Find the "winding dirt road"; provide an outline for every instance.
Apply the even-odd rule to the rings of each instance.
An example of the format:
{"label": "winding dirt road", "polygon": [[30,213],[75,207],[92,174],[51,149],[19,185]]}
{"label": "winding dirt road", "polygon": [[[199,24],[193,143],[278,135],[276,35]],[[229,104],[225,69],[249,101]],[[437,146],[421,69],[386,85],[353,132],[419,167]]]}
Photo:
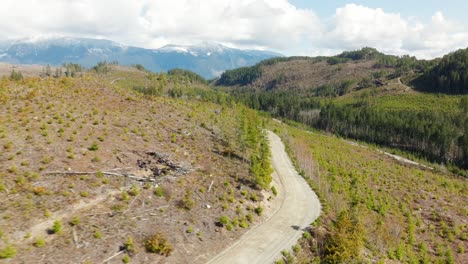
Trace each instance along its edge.
{"label": "winding dirt road", "polygon": [[276,178],[276,185],[279,192],[277,207],[272,216],[246,233],[235,243],[208,262],[210,264],[247,263],[251,264],[258,263],[272,263],[281,257],[281,250],[290,249],[295,244],[302,234],[302,230],[311,224],[319,215],[321,210],[321,206],[318,198],[305,181],[297,172],[287,154],[284,145],[279,137],[269,130],[268,133],[272,155],[272,163],[275,170]]}

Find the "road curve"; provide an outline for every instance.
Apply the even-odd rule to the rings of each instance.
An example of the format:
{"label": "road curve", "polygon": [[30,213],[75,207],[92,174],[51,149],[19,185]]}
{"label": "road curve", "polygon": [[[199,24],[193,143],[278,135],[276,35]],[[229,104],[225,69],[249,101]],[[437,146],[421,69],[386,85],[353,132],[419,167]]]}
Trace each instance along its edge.
{"label": "road curve", "polygon": [[293,166],[291,161],[285,151],[285,147],[279,136],[268,130],[268,134],[272,156],[272,164],[277,175],[277,185],[279,192],[277,199],[282,199],[272,216],[246,233],[235,243],[208,262],[210,264],[247,263],[251,264],[258,263],[271,263],[280,258],[281,250],[290,249],[297,241],[300,237],[304,229],[316,219],[320,215],[321,206],[318,198],[305,181],[297,172]]}

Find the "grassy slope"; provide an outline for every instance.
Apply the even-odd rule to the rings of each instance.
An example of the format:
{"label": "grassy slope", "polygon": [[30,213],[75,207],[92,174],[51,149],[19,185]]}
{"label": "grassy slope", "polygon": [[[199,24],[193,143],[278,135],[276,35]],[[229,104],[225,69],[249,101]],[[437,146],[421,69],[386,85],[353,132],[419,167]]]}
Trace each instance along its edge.
{"label": "grassy slope", "polygon": [[375,93],[372,98],[373,104],[377,109],[387,111],[403,111],[422,112],[426,111],[433,112],[438,112],[452,114],[457,114],[461,111],[459,105],[461,96],[451,95],[444,95],[424,93],[416,92],[412,90],[406,90],[400,85],[394,83],[378,88],[368,88],[353,92],[337,98],[332,101],[338,105],[352,105],[358,103],[365,93],[370,94]]}
{"label": "grassy slope", "polygon": [[[31,78],[16,82],[4,78],[0,79],[0,198],[0,254],[10,244],[18,251],[14,261],[41,262],[45,260],[64,263],[69,262],[80,263],[100,261],[116,253],[129,237],[133,239],[136,249],[132,257],[134,262],[153,261],[186,262],[198,257],[195,262],[202,262],[211,253],[223,248],[221,241],[237,237],[245,231],[236,226],[231,233],[214,226],[221,215],[242,220],[257,203],[247,197],[262,197],[260,192],[240,183],[251,182],[247,163],[242,161],[242,153],[237,149],[240,108],[223,106],[206,102],[171,99],[167,97],[147,97],[130,89],[137,85],[163,85],[158,81],[148,82],[147,73],[122,69],[100,76],[90,73],[78,78]],[[48,174],[54,171],[82,171],[89,172],[108,171],[129,173],[142,177],[153,174],[147,169],[165,169],[169,168],[146,152],[156,152],[163,155],[175,165],[189,169],[188,173],[182,175],[173,170],[159,184],[164,193],[162,199],[157,196],[153,184],[141,184],[121,177],[107,176],[97,173],[67,176]],[[144,253],[143,239],[159,231],[166,235],[176,249],[166,261],[160,255]],[[63,231],[58,235],[46,234],[55,219],[63,223]],[[163,89],[175,86],[176,81],[168,78]],[[33,246],[35,242],[42,239],[46,241],[43,247]],[[77,225],[69,224],[73,218],[79,219]],[[233,155],[222,155],[227,148]],[[211,191],[207,191],[211,183],[215,183]]]}
{"label": "grassy slope", "polygon": [[366,247],[360,254],[363,259],[369,259],[386,263],[392,262],[429,263],[466,263],[468,256],[465,252],[468,245],[466,218],[468,214],[466,206],[468,191],[466,180],[447,175],[402,165],[372,149],[349,145],[341,139],[316,133],[311,133],[287,126],[274,124],[275,128],[287,144],[298,165],[326,205],[326,209],[321,220],[313,230],[312,237],[300,241],[303,249],[296,257],[296,263],[305,263],[307,259],[314,258],[324,251],[322,238],[329,232],[333,232],[331,226],[340,211],[349,210],[356,212],[366,231]]}

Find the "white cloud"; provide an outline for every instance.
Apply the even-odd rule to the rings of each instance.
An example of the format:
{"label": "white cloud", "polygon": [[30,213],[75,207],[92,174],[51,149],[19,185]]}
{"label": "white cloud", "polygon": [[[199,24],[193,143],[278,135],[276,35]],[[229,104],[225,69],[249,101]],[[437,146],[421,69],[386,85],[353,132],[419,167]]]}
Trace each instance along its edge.
{"label": "white cloud", "polygon": [[337,9],[333,17],[320,19],[312,10],[298,9],[286,0],[3,0],[0,12],[0,38],[13,38],[43,35],[58,35],[108,38],[125,44],[153,48],[171,43],[188,44],[206,41],[214,41],[238,47],[261,47],[285,52],[289,55],[298,54],[308,54],[313,55],[337,53],[343,50],[356,49],[366,46],[371,46],[388,53],[397,54],[410,54],[426,58],[437,56],[468,45],[468,33],[465,26],[449,20],[440,12],[435,13],[430,22],[423,23],[417,18],[405,18],[397,13],[389,13],[379,8],[375,9],[355,4],[349,4]]}
{"label": "white cloud", "polygon": [[381,51],[397,55],[408,54],[414,55],[420,58],[431,58],[439,56],[460,48],[466,48],[468,45],[468,33],[466,28],[462,25],[446,19],[440,11],[435,13],[430,23],[424,24],[413,18],[403,18],[399,13],[388,13],[379,8],[374,9],[359,5],[353,4],[348,4],[341,8],[338,8],[334,16],[326,26],[326,29],[319,38],[311,44],[316,48],[329,50],[334,49],[337,53],[343,50],[358,49],[365,46],[374,47]]}
{"label": "white cloud", "polygon": [[284,49],[291,45],[296,45],[315,30],[314,26],[318,24],[318,19],[312,11],[298,9],[285,0],[206,0],[200,1],[188,0],[43,0],[3,0],[0,12],[0,37],[8,37],[12,38],[46,34],[61,35],[98,36],[110,38],[128,44],[149,47],[156,47],[170,42],[183,44],[206,41],[215,41],[241,46],[260,46],[277,49]]}
{"label": "white cloud", "polygon": [[145,9],[141,18],[148,38],[154,38],[163,37],[179,43],[198,41],[211,41],[226,42],[239,45],[272,47],[278,49],[282,49],[302,41],[305,36],[316,30],[314,26],[318,20],[312,11],[297,9],[285,0],[214,0],[194,1],[188,0],[186,1],[156,1]]}
{"label": "white cloud", "polygon": [[407,34],[408,27],[407,22],[402,19],[399,14],[386,13],[381,9],[373,9],[353,4],[349,4],[342,8],[337,8],[335,16],[331,24],[331,30],[325,33],[327,44],[337,43],[333,45],[342,48],[349,49],[366,46],[370,46],[382,49],[394,49],[400,46],[401,37]]}

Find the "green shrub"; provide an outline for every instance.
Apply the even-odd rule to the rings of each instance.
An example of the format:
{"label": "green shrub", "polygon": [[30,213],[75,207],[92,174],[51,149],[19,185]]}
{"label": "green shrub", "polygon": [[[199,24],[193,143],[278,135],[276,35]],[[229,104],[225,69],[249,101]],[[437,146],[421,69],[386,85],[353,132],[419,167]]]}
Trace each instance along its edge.
{"label": "green shrub", "polygon": [[74,216],[70,222],[71,227],[72,226],[76,226],[78,225],[80,221],[79,217],[75,216],[75,218]]}
{"label": "green shrub", "polygon": [[169,256],[173,250],[173,247],[162,234],[158,233],[146,239],[144,243],[146,250],[151,253],[156,253],[165,256]]}
{"label": "green shrub", "polygon": [[48,218],[51,217],[51,212],[47,209],[45,209],[44,213],[44,217]]}
{"label": "green shrub", "polygon": [[99,148],[98,144],[95,142],[87,149],[90,151],[97,151]]}
{"label": "green shrub", "polygon": [[255,213],[260,216],[262,214],[263,210],[264,209],[260,206],[259,205],[256,209],[255,207]]}
{"label": "green shrub", "polygon": [[253,214],[251,213],[247,214],[246,217],[247,221],[252,222],[253,220]]}
{"label": "green shrub", "polygon": [[128,190],[128,194],[131,196],[137,196],[140,192],[140,190],[136,184],[132,184],[132,186],[130,190]]}
{"label": "green shrub", "polygon": [[38,248],[42,248],[41,247],[45,246],[45,239],[41,237],[38,237],[38,239],[37,237],[33,243],[33,247],[34,246]]}
{"label": "green shrub", "polygon": [[229,218],[226,216],[221,216],[219,220],[219,224],[220,222],[223,226],[228,224],[229,222]]}
{"label": "green shrub", "polygon": [[272,192],[274,195],[275,196],[279,195],[278,194],[278,192],[275,186],[272,186],[271,188]]}
{"label": "green shrub", "polygon": [[101,239],[102,238],[102,234],[100,230],[96,230],[93,235],[93,237],[97,239]]}
{"label": "green shrub", "polygon": [[182,207],[187,210],[191,210],[195,204],[191,197],[192,193],[189,191],[187,191],[183,197],[181,201],[182,203]]}
{"label": "green shrub", "polygon": [[17,252],[15,248],[11,245],[7,245],[7,246],[1,249],[0,250],[0,259],[4,259],[11,258],[15,256]]}
{"label": "green shrub", "polygon": [[164,197],[164,191],[162,187],[159,186],[154,189],[154,194],[158,197]]}
{"label": "green shrub", "polygon": [[123,248],[127,253],[135,253],[135,246],[132,238],[130,237],[128,237],[127,241],[124,243]]}
{"label": "green shrub", "polygon": [[51,233],[56,234],[57,234],[61,233],[63,228],[62,224],[59,220],[55,220],[57,221],[54,221],[52,228],[50,229]]}
{"label": "green shrub", "polygon": [[250,196],[250,200],[254,202],[257,202],[259,200],[257,194],[255,193],[251,193]]}
{"label": "green shrub", "polygon": [[296,255],[301,251],[301,246],[298,244],[297,244],[292,247],[293,251]]}
{"label": "green shrub", "polygon": [[23,80],[23,76],[21,72],[18,71],[17,73],[15,70],[11,70],[13,71],[10,74],[10,80],[17,81]]}
{"label": "green shrub", "polygon": [[[357,258],[358,257],[365,242],[365,232],[364,228],[359,221],[357,217],[348,211],[342,211],[333,223],[330,233],[327,235],[325,243],[324,258],[323,258],[326,263],[347,263]],[[403,260],[404,250],[404,244],[401,242],[396,253],[396,258],[399,260]]]}
{"label": "green shrub", "polygon": [[247,228],[249,225],[246,219],[247,218],[244,218],[240,220],[239,223],[239,227],[243,228]]}
{"label": "green shrub", "polygon": [[130,199],[130,197],[127,191],[122,191],[122,199],[121,197],[122,201],[129,201]]}

